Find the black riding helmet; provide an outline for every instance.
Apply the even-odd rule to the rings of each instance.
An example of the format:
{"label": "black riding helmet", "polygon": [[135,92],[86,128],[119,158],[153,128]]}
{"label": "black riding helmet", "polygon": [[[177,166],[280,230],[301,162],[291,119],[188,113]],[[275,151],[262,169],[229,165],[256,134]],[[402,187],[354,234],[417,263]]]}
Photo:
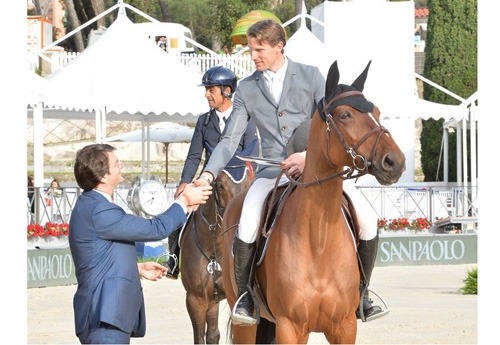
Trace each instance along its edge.
{"label": "black riding helmet", "polygon": [[[221,89],[221,93],[226,97],[230,99],[236,90],[237,82],[236,76],[232,70],[219,66],[215,66],[206,71],[202,78],[202,83],[198,86],[214,86],[218,85]],[[231,93],[224,93],[224,87],[228,85],[231,89]]]}

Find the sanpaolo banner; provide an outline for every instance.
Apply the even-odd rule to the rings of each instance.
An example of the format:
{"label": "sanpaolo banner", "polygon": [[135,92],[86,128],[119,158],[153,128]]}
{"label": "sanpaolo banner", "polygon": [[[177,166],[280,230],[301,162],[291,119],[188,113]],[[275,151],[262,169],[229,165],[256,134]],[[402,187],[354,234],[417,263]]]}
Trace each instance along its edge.
{"label": "sanpaolo banner", "polygon": [[437,265],[460,264],[477,263],[477,234],[444,234],[442,235],[413,235],[380,237],[376,266],[428,265]]}

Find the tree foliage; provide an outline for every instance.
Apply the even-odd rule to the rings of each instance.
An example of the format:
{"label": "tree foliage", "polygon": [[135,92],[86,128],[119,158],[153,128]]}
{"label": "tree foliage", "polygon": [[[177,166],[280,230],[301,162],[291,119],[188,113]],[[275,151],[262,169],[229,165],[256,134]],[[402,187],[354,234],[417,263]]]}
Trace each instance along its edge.
{"label": "tree foliage", "polygon": [[[426,55],[423,74],[427,78],[465,99],[474,93],[477,89],[477,0],[428,0],[429,11],[428,28],[426,43]],[[424,181],[435,181],[437,176],[437,180],[443,181],[443,162],[438,166],[441,150],[442,130],[444,119],[424,121],[421,139],[422,153],[421,157],[422,169],[425,176]],[[424,84],[424,99],[443,104],[459,104],[459,101],[447,94],[427,84]],[[449,133],[449,181],[456,181],[456,133]]]}
{"label": "tree foliage", "polygon": [[[190,28],[194,39],[199,43],[214,50],[221,46],[226,45],[232,49],[231,33],[235,22],[245,14],[253,10],[266,10],[276,15],[283,23],[294,17],[296,13],[300,13],[300,9],[296,8],[298,4],[302,5],[302,1],[292,0],[277,1],[273,0],[124,0],[124,2],[162,22],[173,22],[182,24]],[[64,0],[74,2],[75,18],[78,18],[79,26],[87,22],[102,12],[102,8],[108,9],[117,4],[117,0]],[[127,8],[127,16],[135,23],[149,21],[141,15]],[[116,18],[116,11],[106,15],[100,25],[108,28]],[[86,43],[92,29],[98,29],[98,23],[94,23],[82,30],[83,39]],[[305,0],[307,10],[322,3],[322,0]],[[62,44],[69,51],[82,50],[76,48],[71,39]],[[286,29],[289,38],[298,27],[290,24]],[[68,32],[76,28],[67,23]]]}

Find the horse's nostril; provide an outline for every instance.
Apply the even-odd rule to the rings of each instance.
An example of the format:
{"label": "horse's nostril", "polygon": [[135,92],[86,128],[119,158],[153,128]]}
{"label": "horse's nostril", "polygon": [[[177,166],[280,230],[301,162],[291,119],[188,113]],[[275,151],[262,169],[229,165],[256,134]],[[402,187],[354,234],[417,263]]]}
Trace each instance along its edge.
{"label": "horse's nostril", "polygon": [[394,166],[394,162],[393,158],[389,155],[386,155],[383,161],[383,165],[385,169],[389,169],[393,167]]}

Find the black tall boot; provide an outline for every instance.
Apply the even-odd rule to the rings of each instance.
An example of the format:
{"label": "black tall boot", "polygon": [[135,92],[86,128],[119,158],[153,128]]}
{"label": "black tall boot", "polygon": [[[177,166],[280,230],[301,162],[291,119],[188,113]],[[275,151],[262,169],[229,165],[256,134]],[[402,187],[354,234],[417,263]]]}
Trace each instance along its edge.
{"label": "black tall boot", "polygon": [[[378,249],[379,235],[378,237],[378,233],[375,238],[369,241],[359,240],[358,251],[365,276],[366,280],[366,284],[365,289],[361,290],[361,294],[363,309],[364,317],[367,319],[376,315],[383,311],[381,307],[372,304],[373,302],[369,297],[368,287],[370,283],[372,272],[374,267]],[[357,317],[360,318],[359,311],[357,313]],[[361,274],[361,281],[363,278]]]}
{"label": "black tall boot", "polygon": [[256,319],[253,315],[255,309],[252,298],[247,287],[252,263],[256,248],[256,243],[247,243],[236,237],[233,248],[234,252],[234,259],[235,281],[238,288],[238,298],[235,307],[233,308],[232,317],[233,324],[238,325],[251,325],[256,323]]}
{"label": "black tall boot", "polygon": [[178,279],[178,275],[180,270],[179,266],[180,248],[178,241],[178,238],[180,233],[180,229],[177,229],[168,236],[169,250],[169,259],[167,263],[167,267],[168,271],[167,272],[166,277],[174,280]]}

